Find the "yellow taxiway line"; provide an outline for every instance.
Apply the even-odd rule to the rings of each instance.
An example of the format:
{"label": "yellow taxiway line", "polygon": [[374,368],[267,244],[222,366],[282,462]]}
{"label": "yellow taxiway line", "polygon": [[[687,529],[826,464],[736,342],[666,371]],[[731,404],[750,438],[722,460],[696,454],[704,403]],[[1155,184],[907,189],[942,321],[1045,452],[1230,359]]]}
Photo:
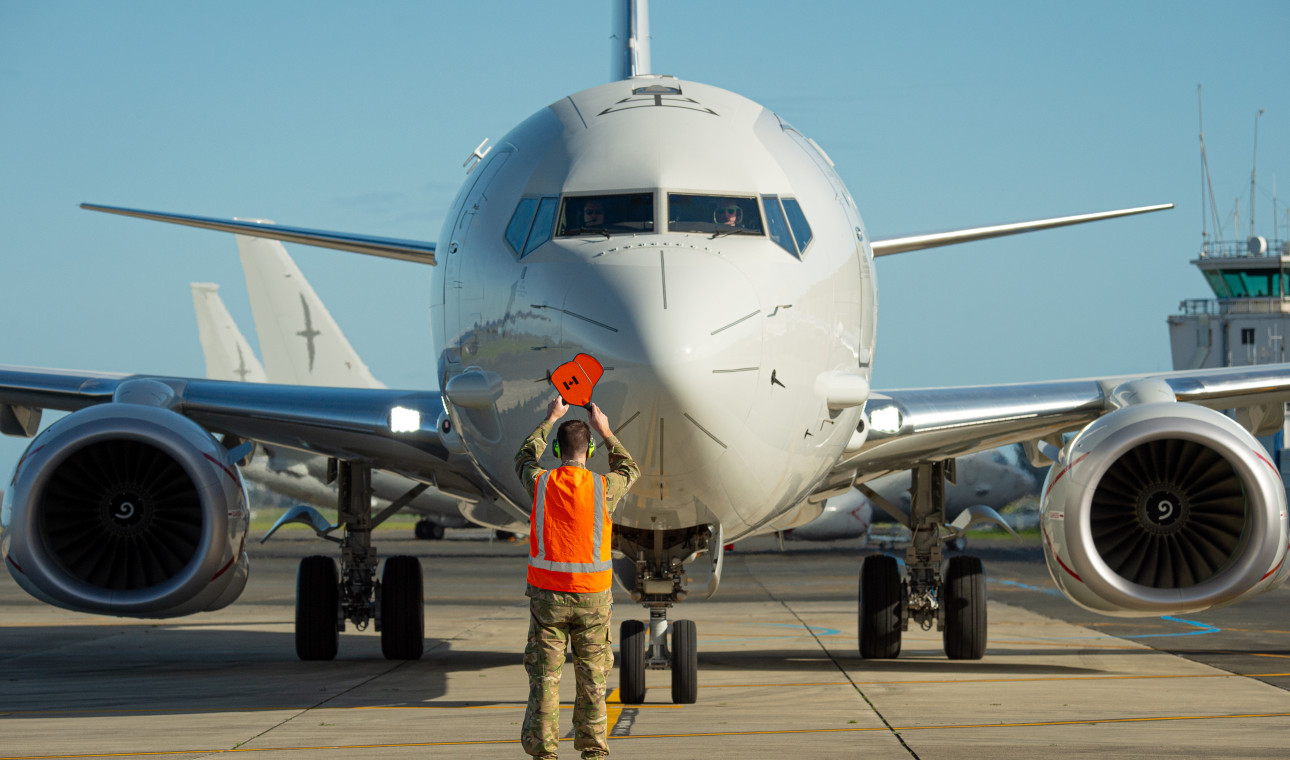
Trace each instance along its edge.
{"label": "yellow taxiway line", "polygon": [[[682,738],[842,733],[888,732],[897,733],[927,730],[954,730],[1050,727],[1077,725],[1106,725],[1173,721],[1290,718],[1290,712],[1217,715],[1158,716],[1134,718],[1091,718],[1057,721],[899,726],[854,727],[652,734],[642,734],[611,738],[613,741]],[[519,744],[519,739],[482,740],[305,746],[287,747],[242,747],[227,749],[191,749],[166,751],[37,755],[9,757],[4,760],[60,760],[133,756],[160,756],[190,754],[218,754],[301,751],[314,752],[344,750],[379,749]],[[572,741],[571,737],[560,741]]]}

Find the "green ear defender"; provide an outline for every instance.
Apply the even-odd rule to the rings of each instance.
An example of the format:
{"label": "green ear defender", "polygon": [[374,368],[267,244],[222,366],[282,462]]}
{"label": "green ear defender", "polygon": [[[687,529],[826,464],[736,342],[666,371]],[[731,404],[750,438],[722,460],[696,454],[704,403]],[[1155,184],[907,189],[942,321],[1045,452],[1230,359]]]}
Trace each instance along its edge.
{"label": "green ear defender", "polygon": [[[590,459],[594,453],[595,448],[594,439],[589,439],[587,459]],[[553,450],[556,457],[560,459],[560,448],[558,440],[556,440],[553,445]]]}

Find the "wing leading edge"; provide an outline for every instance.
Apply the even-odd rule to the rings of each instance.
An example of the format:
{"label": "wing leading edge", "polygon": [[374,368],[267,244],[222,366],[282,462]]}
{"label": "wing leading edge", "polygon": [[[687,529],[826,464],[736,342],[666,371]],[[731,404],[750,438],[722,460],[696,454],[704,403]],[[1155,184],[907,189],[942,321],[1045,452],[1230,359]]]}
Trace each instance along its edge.
{"label": "wing leading edge", "polygon": [[865,445],[842,460],[842,466],[858,467],[863,479],[908,468],[920,462],[935,461],[1009,444],[1044,439],[1081,428],[1106,413],[1138,401],[1132,394],[1155,393],[1153,400],[1192,403],[1218,410],[1235,409],[1238,422],[1258,435],[1280,425],[1283,418],[1282,404],[1290,401],[1290,363],[1249,368],[1190,371],[1007,385],[874,391],[866,407],[869,429]]}
{"label": "wing leading edge", "polygon": [[434,243],[318,230],[279,225],[271,223],[175,214],[84,203],[79,206],[84,209],[218,231],[227,232],[333,249],[430,265],[436,264]]}
{"label": "wing leading edge", "polygon": [[894,238],[872,241],[871,246],[875,257],[950,245],[1091,222],[1169,209],[1173,209],[1174,203],[1148,206],[1037,220]]}
{"label": "wing leading edge", "polygon": [[[451,454],[439,432],[438,423],[444,407],[440,392],[291,386],[155,376],[138,376],[0,366],[0,418],[29,418],[34,410],[51,409],[74,411],[98,404],[143,396],[210,429],[240,438],[363,463],[423,482],[435,482],[441,489],[475,499],[491,493],[462,458]],[[420,424],[406,432],[394,432],[390,413],[397,408],[414,411]],[[34,433],[35,424],[6,428],[9,434]],[[408,425],[406,411],[400,417],[401,431]]]}

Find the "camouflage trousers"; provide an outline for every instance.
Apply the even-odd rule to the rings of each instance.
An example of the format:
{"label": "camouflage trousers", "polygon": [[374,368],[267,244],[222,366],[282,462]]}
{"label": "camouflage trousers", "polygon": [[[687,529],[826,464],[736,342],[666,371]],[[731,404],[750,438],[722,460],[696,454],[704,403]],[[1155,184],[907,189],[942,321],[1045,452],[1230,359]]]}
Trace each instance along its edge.
{"label": "camouflage trousers", "polygon": [[584,758],[608,756],[606,693],[608,676],[613,664],[612,640],[610,634],[611,607],[607,605],[584,607],[557,605],[537,599],[530,599],[531,620],[524,660],[530,686],[527,707],[521,731],[521,744],[527,753],[536,758],[556,758],[559,738],[559,687],[567,646],[572,645],[576,692],[573,720],[574,746]]}

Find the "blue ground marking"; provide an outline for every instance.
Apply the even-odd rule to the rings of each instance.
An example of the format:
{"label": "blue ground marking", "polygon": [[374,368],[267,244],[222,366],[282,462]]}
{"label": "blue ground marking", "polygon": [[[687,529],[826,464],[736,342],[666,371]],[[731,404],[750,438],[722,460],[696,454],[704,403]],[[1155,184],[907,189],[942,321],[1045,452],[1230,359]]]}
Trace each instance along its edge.
{"label": "blue ground marking", "polygon": [[1162,634],[1148,634],[1124,636],[1123,638],[1134,639],[1142,638],[1191,636],[1202,635],[1221,632],[1221,628],[1197,621],[1192,621],[1172,616],[1161,616],[1162,620],[1180,623],[1194,627],[1198,630],[1174,633]]}
{"label": "blue ground marking", "polygon": [[[1119,636],[1117,638],[1134,639],[1193,636],[1222,632],[1221,628],[1201,622],[1188,620],[1173,616],[1160,616],[1162,620],[1191,626],[1197,630],[1160,634],[1143,634]],[[1016,581],[1005,579],[988,578],[988,583],[1010,586],[1027,590],[1036,591],[1051,595],[1064,596],[1057,589],[1034,586]]]}
{"label": "blue ground marking", "polygon": [[1037,591],[1047,594],[1058,596],[1062,596],[1061,592],[1054,588],[1048,588],[1035,586],[1011,580],[1005,579],[987,578],[987,582],[991,584],[1007,585],[1027,590]]}

